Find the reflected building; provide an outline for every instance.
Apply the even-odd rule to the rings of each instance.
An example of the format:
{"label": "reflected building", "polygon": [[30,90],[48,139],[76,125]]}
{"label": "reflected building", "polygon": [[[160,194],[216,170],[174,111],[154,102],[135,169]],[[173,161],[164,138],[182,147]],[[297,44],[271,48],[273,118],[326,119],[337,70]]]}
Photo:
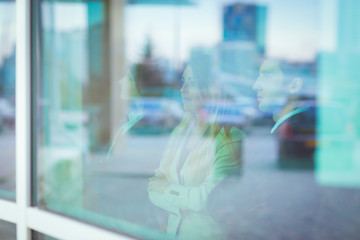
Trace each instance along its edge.
{"label": "reflected building", "polygon": [[234,3],[236,4],[229,5],[224,8],[223,23],[223,42],[251,42],[255,43],[258,54],[264,55],[265,51],[266,32],[267,6],[249,4],[241,3]]}
{"label": "reflected building", "polygon": [[[47,64],[47,68],[43,68],[43,81],[52,93],[47,98],[47,102],[51,105],[52,109],[49,121],[56,119],[61,120],[63,115],[72,111],[73,113],[80,112],[82,108],[82,100],[81,91],[83,83],[87,80],[86,47],[85,48],[86,33],[82,30],[76,30],[78,31],[64,32],[45,31],[43,39],[45,48],[47,49],[47,54],[44,55],[44,60]],[[55,143],[60,144],[61,140],[52,138],[57,134],[50,135],[49,143]]]}
{"label": "reflected building", "polygon": [[[42,39],[46,52],[43,57],[47,67],[43,69],[44,95],[48,90],[52,93],[47,96],[43,96],[45,101],[50,104],[52,113],[52,119],[61,119],[63,114],[82,115],[77,117],[75,122],[80,119],[88,120],[88,122],[83,122],[81,128],[86,124],[89,130],[89,142],[87,146],[92,151],[98,151],[105,150],[111,138],[111,134],[121,120],[125,106],[119,106],[121,101],[117,99],[117,95],[119,88],[117,83],[123,73],[123,69],[119,66],[123,65],[123,55],[119,54],[110,54],[109,48],[113,40],[118,43],[112,47],[123,48],[123,41],[118,40],[122,34],[122,16],[116,17],[116,30],[110,31],[111,27],[115,28],[108,20],[111,14],[110,10],[105,20],[104,9],[113,3],[91,2],[85,5],[88,13],[87,26],[84,28],[68,31],[63,31],[57,30],[54,24],[49,29],[45,31]],[[50,123],[51,119],[46,119],[47,113],[44,113],[44,121]],[[50,141],[50,131],[45,131],[49,136],[46,137]],[[119,53],[123,50],[113,52]],[[113,70],[110,66],[115,66]],[[116,126],[112,123],[116,121]],[[81,138],[84,136],[77,136]]]}
{"label": "reflected building", "polygon": [[360,61],[360,30],[357,25],[360,19],[358,12],[360,11],[360,2],[355,0],[348,1],[335,1],[338,7],[335,16],[337,15],[337,45],[335,51],[331,52],[321,52],[318,57],[319,79],[319,89],[318,96],[320,101],[318,119],[318,133],[319,144],[316,159],[316,173],[317,181],[321,184],[335,186],[360,187],[360,161],[358,149],[360,149],[359,132],[359,128],[360,111],[358,110],[360,85],[359,83],[360,73],[358,65]]}
{"label": "reflected building", "polygon": [[266,6],[242,3],[235,3],[224,7],[223,12],[223,40],[218,46],[218,56],[221,74],[221,78],[232,85],[237,82],[237,86],[236,89],[239,95],[252,97],[253,92],[251,88],[254,79],[256,79],[259,62],[265,55],[266,35],[267,8]]}
{"label": "reflected building", "polygon": [[[84,4],[80,3],[76,5],[89,14],[83,14],[85,24],[72,29],[62,29],[57,26],[53,16],[55,11],[60,11],[57,4],[49,5],[47,9],[51,14],[43,16],[48,25],[39,31],[40,35],[37,44],[41,46],[40,56],[43,66],[38,72],[34,71],[35,78],[42,87],[38,91],[36,100],[40,106],[38,110],[37,121],[38,131],[42,133],[38,138],[42,145],[37,151],[42,158],[37,170],[40,179],[44,182],[44,186],[39,187],[39,201],[47,204],[60,203],[66,204],[71,203],[79,207],[84,204],[82,194],[86,186],[83,179],[85,164],[89,161],[86,156],[91,152],[106,152],[112,134],[125,114],[125,110],[118,96],[119,88],[118,81],[123,74],[124,59],[123,48],[123,35],[122,22],[123,1],[108,1],[106,2],[91,2]],[[45,192],[47,187],[60,190],[56,192]]]}
{"label": "reflected building", "polygon": [[11,54],[11,55],[6,58],[5,57],[2,64],[0,67],[0,95],[7,98],[11,98],[14,99],[15,97],[15,48],[14,48]]}

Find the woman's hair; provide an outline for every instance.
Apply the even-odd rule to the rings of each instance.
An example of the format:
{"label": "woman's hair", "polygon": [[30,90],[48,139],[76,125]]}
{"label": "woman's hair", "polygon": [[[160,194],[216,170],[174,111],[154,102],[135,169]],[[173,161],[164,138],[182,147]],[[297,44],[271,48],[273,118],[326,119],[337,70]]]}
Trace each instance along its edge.
{"label": "woman's hair", "polygon": [[[203,59],[198,59],[194,58],[184,67],[190,66],[192,70],[193,77],[196,82],[200,92],[202,103],[202,107],[207,109],[209,115],[207,121],[209,128],[207,132],[214,138],[220,133],[221,129],[223,129],[225,134],[224,138],[231,142],[230,132],[232,125],[222,122],[224,119],[223,115],[225,114],[226,108],[227,97],[225,93],[221,88],[219,82],[214,79],[211,71],[211,67],[209,63],[205,61],[200,61]],[[188,121],[184,119],[183,124],[186,125]]]}

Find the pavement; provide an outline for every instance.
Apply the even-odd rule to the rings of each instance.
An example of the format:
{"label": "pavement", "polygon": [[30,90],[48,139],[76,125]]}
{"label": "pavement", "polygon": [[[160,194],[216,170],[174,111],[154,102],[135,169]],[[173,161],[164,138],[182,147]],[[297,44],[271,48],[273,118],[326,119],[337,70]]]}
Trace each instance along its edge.
{"label": "pavement", "polygon": [[[360,240],[360,189],[353,187],[323,186],[316,181],[316,171],[312,170],[280,169],[277,164],[278,152],[277,139],[275,135],[269,135],[270,127],[253,127],[248,133],[243,145],[243,176],[227,179],[212,192],[209,197],[209,212],[218,223],[228,227],[230,232],[229,239],[261,240],[265,239],[276,240],[288,239],[295,240]],[[116,219],[159,231],[165,231],[167,224],[167,213],[153,205],[149,200],[147,192],[148,178],[154,174],[154,170],[159,166],[162,154],[169,140],[170,135],[159,135],[151,136],[131,135],[123,144],[123,150],[107,159],[106,153],[89,156],[83,163],[83,189],[82,194],[83,206],[86,210],[112,219]],[[14,137],[9,134],[0,136],[0,150],[2,150],[0,178],[7,180],[0,183],[0,190],[15,190],[14,180],[11,176],[15,166],[13,149]],[[0,239],[4,240],[13,239],[14,231],[12,227],[6,224],[0,223]]]}
{"label": "pavement", "polygon": [[[360,239],[360,190],[355,188],[343,188],[319,185],[316,181],[314,170],[285,170],[278,167],[277,160],[277,139],[275,135],[269,135],[270,127],[257,127],[249,131],[243,147],[244,153],[243,175],[226,183],[214,190],[215,194],[209,195],[209,211],[216,220],[230,228],[231,235],[228,239],[263,239],[324,240],[335,240],[339,239],[356,240]],[[169,138],[165,136],[132,136],[127,143],[127,151],[119,158],[114,158],[107,161],[95,160],[86,175],[84,205],[87,209],[113,218],[127,221],[132,223],[161,231],[166,230],[167,218],[167,213],[153,205],[148,199],[146,188],[148,183],[148,179],[159,164],[162,152]]]}

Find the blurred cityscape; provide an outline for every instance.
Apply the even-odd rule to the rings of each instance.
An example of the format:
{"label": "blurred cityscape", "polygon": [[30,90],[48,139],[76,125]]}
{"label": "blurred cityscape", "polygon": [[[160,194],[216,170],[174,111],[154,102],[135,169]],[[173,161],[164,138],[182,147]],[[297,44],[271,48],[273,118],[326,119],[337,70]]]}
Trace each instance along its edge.
{"label": "blurred cityscape", "polygon": [[[156,208],[148,199],[147,184],[159,164],[173,131],[185,117],[184,104],[180,90],[183,85],[182,75],[187,65],[194,62],[201,71],[203,80],[215,86],[207,103],[197,111],[209,116],[217,107],[223,114],[215,120],[226,126],[236,126],[247,135],[242,144],[242,151],[244,175],[239,180],[231,196],[240,202],[236,208],[243,219],[236,218],[241,227],[236,233],[249,239],[263,239],[273,234],[273,239],[341,239],[343,231],[349,239],[358,239],[359,234],[360,139],[359,83],[360,41],[359,14],[360,2],[354,0],[338,1],[335,10],[335,44],[333,48],[310,47],[305,58],[281,54],[276,55],[268,38],[281,31],[286,38],[278,46],[308,33],[297,26],[289,26],[300,31],[288,33],[284,23],[276,26],[279,30],[274,32],[274,1],[221,1],[193,0],[129,0],[125,1],[38,1],[34,22],[33,35],[32,77],[33,151],[36,161],[36,200],[39,207],[44,207],[120,230],[125,226],[136,234],[139,226],[144,227],[144,237],[149,229],[165,231],[167,222],[165,212]],[[8,54],[0,53],[0,148],[2,152],[0,174],[0,197],[15,198],[15,45]],[[269,102],[272,110],[281,111],[291,103],[298,107],[312,107],[298,125],[291,123],[281,126],[276,134],[269,134],[275,123],[273,112],[260,111],[254,85],[259,76],[259,68],[268,59],[276,60],[285,76],[290,79],[302,79],[302,86],[295,101],[290,97],[281,102]],[[321,3],[298,3],[288,11],[285,7],[279,9],[286,15],[300,5],[315,9]],[[308,19],[303,15],[304,21],[311,28],[320,23]],[[320,33],[315,31],[308,39],[320,39]],[[101,222],[104,216],[110,218]]]}
{"label": "blurred cityscape", "polygon": [[[112,62],[111,47],[107,43],[112,41],[104,16],[103,11],[103,3],[86,3],[88,25],[83,28],[66,31],[56,31],[56,25],[51,26],[51,20],[42,33],[43,56],[46,67],[42,68],[42,82],[45,86],[44,93],[49,92],[48,96],[43,96],[40,101],[51,108],[44,107],[43,126],[50,127],[49,122],[59,122],[57,127],[65,136],[76,129],[82,128],[86,133],[78,133],[81,141],[73,139],[73,142],[83,142],[92,151],[104,151],[108,148],[114,133],[129,110],[125,105],[121,107],[121,99],[113,95],[119,94],[120,90],[116,93],[113,88],[126,72],[125,68]],[[209,80],[216,79],[227,94],[229,99],[237,108],[246,107],[247,118],[259,117],[261,113],[257,112],[254,92],[252,87],[259,73],[259,66],[265,58],[266,46],[268,9],[266,5],[258,5],[243,3],[236,3],[223,6],[222,23],[223,32],[222,41],[212,47],[204,46],[197,46],[190,49],[190,57],[187,62],[200,61],[209,72]],[[152,98],[152,106],[157,105],[158,113],[167,111],[167,105],[182,104],[179,89],[182,71],[186,62],[181,62],[178,66],[174,66],[173,61],[179,62],[179,59],[167,59],[163,57],[157,57],[154,49],[159,47],[150,34],[144,45],[139,47],[142,56],[139,62],[128,63],[129,69],[133,69],[137,84],[142,90],[140,98]],[[316,59],[306,62],[296,62],[285,59],[278,59],[289,74],[305,79],[302,94],[314,97],[316,93],[316,83],[317,69]],[[155,127],[162,122],[151,119],[159,117],[154,114],[143,121],[149,121],[147,128]],[[53,131],[44,130],[45,138],[51,141],[53,135],[58,138],[59,134],[51,134]],[[124,33],[120,30],[127,27],[122,19],[114,35]],[[126,4],[141,5],[146,2],[152,7],[151,1],[130,1]],[[126,56],[118,56],[114,59],[120,63],[127,63]],[[164,118],[179,118],[179,114],[175,116],[169,116],[163,113]],[[49,11],[55,11],[56,5],[49,7]],[[178,124],[179,120],[173,121],[172,128]],[[190,7],[196,7],[197,3],[191,2]],[[187,6],[189,2],[185,1],[181,3]],[[83,119],[82,123],[73,119]],[[125,11],[126,3],[121,11]],[[74,127],[75,122],[80,125]],[[239,114],[244,111],[239,109]],[[180,48],[177,44],[174,48]]]}

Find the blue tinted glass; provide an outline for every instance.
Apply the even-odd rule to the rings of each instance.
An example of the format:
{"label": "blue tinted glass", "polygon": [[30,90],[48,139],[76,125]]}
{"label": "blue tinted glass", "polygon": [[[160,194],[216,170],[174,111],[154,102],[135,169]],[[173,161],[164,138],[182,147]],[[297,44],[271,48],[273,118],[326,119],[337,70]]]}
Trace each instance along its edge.
{"label": "blue tinted glass", "polygon": [[212,0],[166,1],[94,1],[36,0],[34,4],[33,47],[34,53],[33,124],[36,202],[39,207],[58,212],[139,238],[152,239],[359,239],[360,210],[359,120],[358,67],[360,47],[359,20],[360,3],[355,0],[345,1],[228,1]]}
{"label": "blue tinted glass", "polygon": [[2,221],[0,221],[0,238],[3,240],[16,240],[16,225],[8,222]]}

